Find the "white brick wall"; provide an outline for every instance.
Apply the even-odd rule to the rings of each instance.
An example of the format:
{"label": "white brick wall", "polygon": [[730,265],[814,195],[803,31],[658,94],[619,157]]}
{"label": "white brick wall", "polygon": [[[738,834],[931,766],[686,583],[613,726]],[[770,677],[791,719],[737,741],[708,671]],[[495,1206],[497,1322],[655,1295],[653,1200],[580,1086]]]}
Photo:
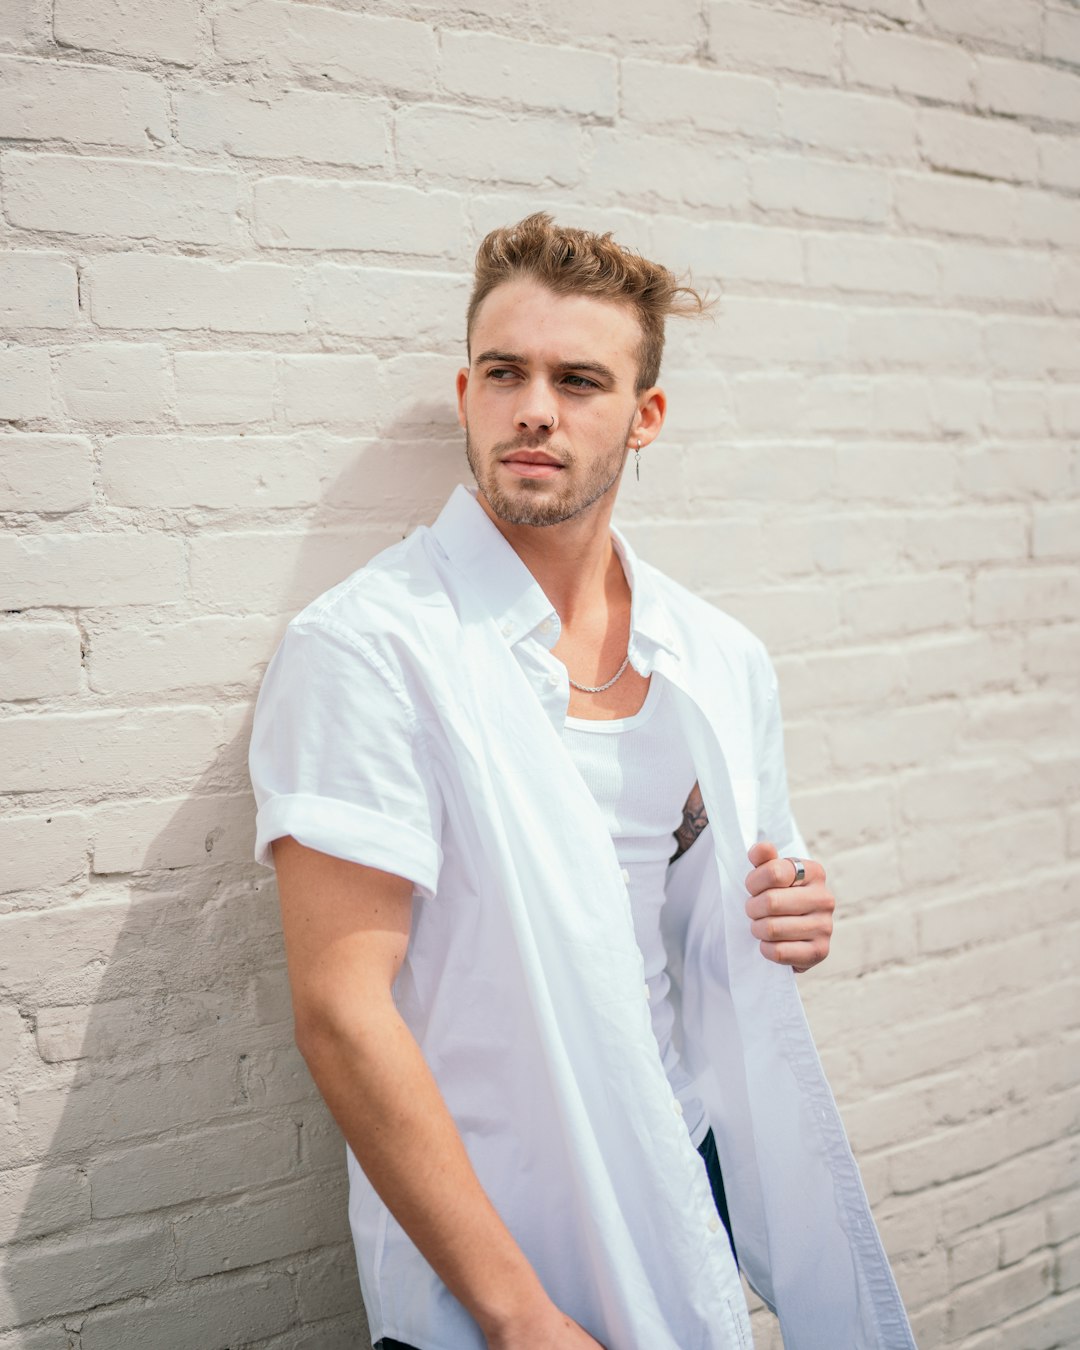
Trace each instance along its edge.
{"label": "white brick wall", "polygon": [[[634,243],[724,293],[715,322],[671,329],[669,430],[623,491],[622,516],[648,557],[749,622],[772,646],[782,676],[796,805],[842,899],[834,955],[803,991],[923,1348],[1046,1350],[1080,1344],[1080,983],[1076,976],[1080,847],[1080,12],[1074,0],[528,0],[322,0],[27,0],[0,6],[0,766],[0,1350],[355,1350],[367,1344],[344,1221],[341,1146],[294,1050],[272,880],[254,869],[245,753],[253,691],[285,621],[304,602],[435,511],[464,468],[452,397],[472,249],[483,230],[541,206]],[[753,1315],[759,1347],[780,1346],[762,1308]]]}

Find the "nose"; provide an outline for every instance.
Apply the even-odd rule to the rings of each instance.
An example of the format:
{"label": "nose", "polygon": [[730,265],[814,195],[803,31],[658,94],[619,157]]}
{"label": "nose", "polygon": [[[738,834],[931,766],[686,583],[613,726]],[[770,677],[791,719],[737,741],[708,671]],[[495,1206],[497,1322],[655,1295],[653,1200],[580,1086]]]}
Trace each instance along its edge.
{"label": "nose", "polygon": [[554,431],[558,420],[555,399],[545,383],[532,381],[523,388],[515,413],[515,423],[520,431]]}

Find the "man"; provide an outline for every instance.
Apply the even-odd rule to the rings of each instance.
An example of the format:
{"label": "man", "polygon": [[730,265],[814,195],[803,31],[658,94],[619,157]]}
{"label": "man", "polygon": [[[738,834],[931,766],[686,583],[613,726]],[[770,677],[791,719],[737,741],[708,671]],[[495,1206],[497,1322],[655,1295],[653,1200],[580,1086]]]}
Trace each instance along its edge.
{"label": "man", "polygon": [[363,1295],[375,1342],[427,1350],[724,1350],[751,1344],[736,1261],[780,1317],[788,1350],[913,1347],[910,1331],[801,1011],[793,976],[827,954],[833,904],[821,864],[807,859],[788,806],[775,678],[761,645],[740,626],[637,560],[609,520],[628,452],[637,458],[661,432],[667,400],[657,383],[666,315],[702,306],[668,271],[597,235],[558,227],[540,213],[484,239],[468,319],[469,365],[457,378],[459,415],[478,492],[458,488],[439,517],[308,606],[292,623],[266,674],[256,714],[250,763],[259,806],[257,857],[276,865],[299,1046],[349,1145],[350,1213]]}

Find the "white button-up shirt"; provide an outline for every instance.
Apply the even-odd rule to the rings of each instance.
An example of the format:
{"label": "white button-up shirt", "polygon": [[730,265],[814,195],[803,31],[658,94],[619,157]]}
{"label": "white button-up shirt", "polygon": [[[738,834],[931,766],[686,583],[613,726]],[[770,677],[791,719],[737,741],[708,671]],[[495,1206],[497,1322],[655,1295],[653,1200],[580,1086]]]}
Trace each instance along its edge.
{"label": "white button-up shirt", "polygon": [[[610,1350],[724,1350],[752,1343],[738,1276],[705,1176],[658,1057],[624,879],[601,815],[560,740],[570,692],[565,668],[552,654],[561,623],[542,590],[469,491],[457,488],[432,529],[422,528],[312,603],[292,622],[266,673],[256,711],[249,762],[258,805],[256,859],[269,865],[271,840],[289,833],[309,847],[407,877],[415,886],[412,932],[394,996],[436,1077],[481,1182],[554,1301]],[[788,806],[775,678],[762,645],[738,624],[640,562],[617,530],[612,533],[632,590],[630,661],[638,672],[671,682],[711,825],[668,872],[665,932],[685,1063],[696,1080],[718,1142],[740,1260],[752,1284],[779,1313],[787,1350],[913,1350],[914,1343],[788,969],[763,960],[744,911],[747,844],[768,837],[786,854],[805,854]],[[370,1331],[431,1350],[484,1350],[483,1335],[394,1220],[350,1155],[350,1217]]]}

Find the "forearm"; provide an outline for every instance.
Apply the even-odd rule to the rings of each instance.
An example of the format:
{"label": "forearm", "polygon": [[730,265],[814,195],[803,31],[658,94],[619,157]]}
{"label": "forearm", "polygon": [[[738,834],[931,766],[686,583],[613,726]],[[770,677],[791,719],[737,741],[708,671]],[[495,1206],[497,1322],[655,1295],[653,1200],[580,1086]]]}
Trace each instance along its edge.
{"label": "forearm", "polygon": [[503,1329],[531,1316],[533,1309],[545,1309],[550,1304],[533,1270],[481,1187],[455,1124],[415,1040],[389,998],[365,1006],[362,1031],[326,1024],[304,1038],[302,1048],[315,1081],[363,1170],[391,1212],[441,1279],[478,1322],[486,1337],[496,1341]]}

